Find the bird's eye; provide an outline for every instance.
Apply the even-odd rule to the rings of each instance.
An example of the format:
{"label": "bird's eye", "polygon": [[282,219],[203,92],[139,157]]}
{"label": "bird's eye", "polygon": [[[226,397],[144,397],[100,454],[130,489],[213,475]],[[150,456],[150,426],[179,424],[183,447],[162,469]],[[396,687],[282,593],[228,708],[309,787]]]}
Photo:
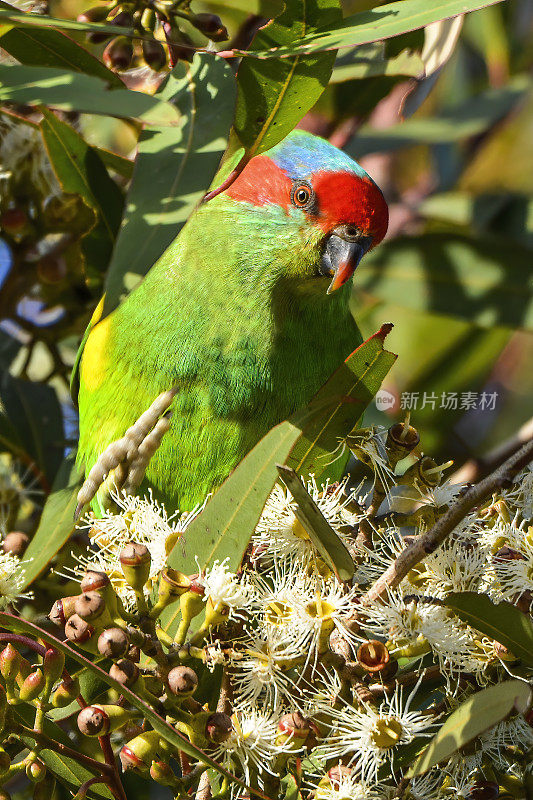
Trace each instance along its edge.
{"label": "bird's eye", "polygon": [[314,193],[311,187],[306,183],[298,183],[293,188],[291,194],[291,201],[296,207],[303,208],[309,207],[314,202]]}

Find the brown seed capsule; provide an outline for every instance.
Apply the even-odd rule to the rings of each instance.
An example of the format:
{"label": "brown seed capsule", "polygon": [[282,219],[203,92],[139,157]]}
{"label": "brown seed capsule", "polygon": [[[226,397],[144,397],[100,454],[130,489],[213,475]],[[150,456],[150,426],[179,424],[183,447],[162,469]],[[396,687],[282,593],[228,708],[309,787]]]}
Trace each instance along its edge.
{"label": "brown seed capsule", "polygon": [[82,578],[80,586],[82,593],[97,591],[101,590],[109,586],[111,582],[106,573],[92,570],[88,570]]}
{"label": "brown seed capsule", "polygon": [[87,621],[93,621],[97,619],[103,614],[106,609],[105,601],[99,593],[95,591],[86,592],[77,598],[75,604],[75,612],[78,616]]}
{"label": "brown seed capsule", "polygon": [[120,659],[117,663],[112,665],[110,669],[109,674],[112,678],[122,685],[130,688],[139,678],[139,669],[135,663],[127,659]]}
{"label": "brown seed capsule", "polygon": [[140,647],[136,645],[129,647],[127,655],[129,659],[135,663],[139,663],[141,654]]}
{"label": "brown seed capsule", "polygon": [[76,614],[73,614],[68,620],[65,626],[65,633],[69,641],[79,644],[86,643],[93,635],[95,628]]}
{"label": "brown seed capsule", "polygon": [[524,592],[517,594],[513,600],[513,604],[521,611],[526,614],[531,614],[533,607],[533,593],[529,590],[525,590]]}
{"label": "brown seed capsule", "polygon": [[467,796],[469,800],[496,800],[500,795],[499,786],[497,782],[480,780],[475,782]]}
{"label": "brown seed capsule", "polygon": [[386,447],[391,458],[396,462],[402,459],[418,446],[420,439],[419,432],[412,426],[401,423],[397,423],[390,427],[387,434]]}
{"label": "brown seed capsule", "polygon": [[115,659],[119,658],[125,654],[129,647],[129,640],[125,632],[121,629],[117,627],[105,629],[100,635],[98,641],[98,650],[103,657]]}
{"label": "brown seed capsule", "polygon": [[177,666],[170,670],[167,677],[168,686],[171,692],[175,695],[183,697],[191,696],[195,692],[198,685],[198,677],[192,668],[185,666]]}
{"label": "brown seed capsule", "polygon": [[51,621],[59,627],[63,627],[67,621],[75,612],[75,603],[77,599],[77,596],[68,596],[70,597],[60,598],[54,603],[48,616]]}
{"label": "brown seed capsule", "polygon": [[17,531],[9,532],[2,542],[2,548],[4,553],[10,553],[19,557],[23,555],[29,543],[29,538],[25,533]]}
{"label": "brown seed capsule", "polygon": [[131,63],[133,56],[133,47],[131,41],[127,38],[123,36],[118,36],[111,40],[104,50],[103,57],[104,62],[108,68],[120,71],[128,69]]}
{"label": "brown seed capsule", "polygon": [[388,664],[390,660],[390,655],[386,645],[377,640],[369,640],[361,645],[357,652],[357,659],[359,664],[368,672],[372,673],[382,671]]}
{"label": "brown seed capsule", "polygon": [[231,718],[228,714],[221,712],[214,712],[207,720],[205,728],[205,737],[210,741],[216,744],[219,744],[227,740],[230,736],[233,730],[233,726]]}
{"label": "brown seed capsule", "polygon": [[194,27],[210,39],[216,42],[226,41],[229,37],[227,30],[219,16],[215,14],[202,12],[194,15],[189,19]]}
{"label": "brown seed capsule", "polygon": [[87,706],[80,711],[77,718],[78,729],[83,735],[92,737],[93,736],[105,735],[109,730],[109,719],[103,710],[93,706]]}
{"label": "brown seed capsule", "polygon": [[132,28],[134,23],[133,16],[129,11],[122,10],[118,13],[111,19],[109,19],[110,24],[114,25],[119,27]]}

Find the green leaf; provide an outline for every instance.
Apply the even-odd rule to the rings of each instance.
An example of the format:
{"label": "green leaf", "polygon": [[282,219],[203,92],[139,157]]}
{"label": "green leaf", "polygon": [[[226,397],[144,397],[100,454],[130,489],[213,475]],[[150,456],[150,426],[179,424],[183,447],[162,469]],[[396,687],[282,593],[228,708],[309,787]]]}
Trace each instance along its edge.
{"label": "green leaf", "polygon": [[[28,27],[19,27],[10,30],[0,36],[0,44],[3,49],[23,64],[33,66],[65,68],[102,78],[112,85],[124,89],[124,85],[118,75],[110,70],[98,59],[76,42],[58,30],[39,30]],[[11,10],[15,11],[12,6],[0,0],[0,9]]]}
{"label": "green leaf", "polygon": [[64,439],[61,408],[55,391],[46,385],[15,378],[5,371],[0,374],[0,448],[9,451],[26,465],[31,460],[51,482],[61,464]]}
{"label": "green leaf", "polygon": [[83,239],[82,246],[88,265],[95,271],[100,273],[105,270],[110,258],[116,235],[120,226],[123,201],[122,193],[115,182],[110,178],[105,167],[96,151],[84,141],[81,135],[65,122],[59,120],[55,114],[43,107],[41,110],[44,117],[40,125],[43,137],[52,165],[63,190],[67,193],[79,194],[95,212],[97,216],[96,224]]}
{"label": "green leaf", "polygon": [[[117,27],[110,24],[101,24],[80,22],[76,20],[68,19],[55,18],[51,16],[19,11],[11,6],[12,10],[8,10],[5,5],[0,11],[0,26],[3,20],[6,22],[11,22],[18,26],[31,28],[35,27],[43,29],[51,28],[76,31],[87,32],[107,33],[111,35],[117,35]],[[138,36],[138,32],[131,28],[121,28],[120,34],[132,37]]]}
{"label": "green leaf", "polygon": [[331,76],[330,83],[339,83],[350,80],[381,76],[395,76],[418,77],[424,73],[424,63],[419,54],[406,49],[401,51],[398,55],[390,57],[386,56],[384,43],[378,43],[353,48],[341,51],[338,56]]}
{"label": "green leaf", "polygon": [[180,61],[154,96],[166,104],[177,103],[181,122],[179,128],[147,127],[140,136],[133,180],[128,194],[126,211],[106,280],[105,314],[115,307],[121,295],[130,291],[167,249],[211,183],[227,144],[227,137],[233,116],[235,85],[233,72],[223,59],[206,54],[196,54],[191,65]]}
{"label": "green leaf", "polygon": [[297,505],[294,513],[304,528],[309,537],[323,559],[340,581],[349,581],[354,575],[354,563],[352,557],[340,538],[328,522],[294,471],[288,467],[278,464],[278,471],[281,478],[291,493],[293,498]]}
{"label": "green leaf", "polygon": [[60,69],[28,66],[0,64],[0,101],[32,105],[47,105],[63,110],[138,119],[143,122],[160,125],[176,125],[181,120],[177,111],[172,105],[140,92],[125,89],[109,91],[105,81],[93,76]]}
{"label": "green leaf", "polygon": [[473,695],[448,717],[446,721],[406,775],[411,778],[421,775],[433,767],[447,760],[453,753],[508,716],[514,709],[523,713],[529,706],[531,699],[531,689],[527,683],[519,680],[511,680],[492,686]]}
{"label": "green leaf", "polygon": [[50,494],[45,503],[38,527],[25,553],[24,562],[23,588],[29,586],[42,571],[68,539],[75,526],[74,516],[77,500],[77,494],[82,482],[82,477],[75,464],[75,457],[72,455],[64,460],[58,472]]}
{"label": "green leaf", "polygon": [[[238,138],[246,150],[248,158],[270,149],[284,138],[315,103],[327,85],[335,59],[335,53],[327,53],[304,58],[299,54],[292,58],[272,61],[268,60],[243,59],[238,71],[238,95],[234,128]],[[317,28],[319,24],[335,23],[342,18],[338,0],[287,0],[287,6],[284,13],[257,33],[251,49],[256,50],[284,45],[289,46]]]}
{"label": "green leaf", "polygon": [[412,118],[382,130],[377,130],[368,125],[361,126],[346,148],[346,152],[356,159],[373,152],[385,152],[422,143],[429,145],[443,143],[456,142],[483,133],[512,111],[523,97],[531,85],[529,76],[516,75],[503,87],[482,92],[433,116]]}
{"label": "green leaf", "polygon": [[313,472],[318,478],[325,470],[340,437],[345,436],[352,430],[395,360],[395,356],[383,349],[383,341],[390,328],[386,326],[369,339],[353,352],[317,393],[308,406],[271,430],[240,463],[189,527],[184,537],[177,542],[168,559],[169,565],[187,574],[198,571],[197,561],[202,569],[217,559],[221,561],[227,558],[229,569],[236,569],[259,519],[261,512],[277,478],[277,464],[288,463],[299,475]]}
{"label": "green leaf", "polygon": [[[0,612],[0,626],[10,631],[22,633],[30,636],[34,639],[41,639],[77,662],[97,676],[110,687],[114,689],[138,709],[157,732],[173,746],[195,759],[207,764],[230,780],[235,782],[244,788],[244,784],[208,755],[194,745],[183,735],[167,722],[142,699],[128,688],[120,684],[105,671],[97,665],[93,663],[78,651],[32,623],[5,612]],[[257,795],[264,798],[261,792],[254,791]]]}
{"label": "green leaf", "polygon": [[98,147],[94,147],[104,164],[108,169],[129,180],[132,178],[134,167],[134,162],[128,158],[126,158],[106,149]]}
{"label": "green leaf", "polygon": [[347,46],[354,46],[382,40],[424,27],[435,22],[495,4],[500,0],[439,0],[429,3],[424,0],[399,0],[346,18],[336,25],[321,24],[320,28],[309,33],[294,41],[272,49],[249,51],[235,51],[236,53],[266,59],[292,56],[304,53],[310,53]]}
{"label": "green leaf", "polygon": [[223,10],[233,9],[244,12],[249,15],[251,14],[256,15],[270,19],[276,17],[283,12],[286,4],[283,0],[210,0],[209,5],[220,7]]}
{"label": "green leaf", "polygon": [[466,236],[450,233],[430,233],[414,238],[402,237],[386,242],[374,252],[369,254],[358,270],[355,293],[362,289],[388,302],[405,305],[410,308],[455,316],[483,326],[501,326],[532,328],[533,324],[533,276],[531,272],[531,250],[511,241],[497,238]]}
{"label": "green leaf", "polygon": [[507,602],[493,603],[488,596],[471,592],[453,593],[446,596],[445,603],[463,621],[508,648],[514,656],[529,666],[533,666],[533,623],[530,616],[523,613],[513,605]]}

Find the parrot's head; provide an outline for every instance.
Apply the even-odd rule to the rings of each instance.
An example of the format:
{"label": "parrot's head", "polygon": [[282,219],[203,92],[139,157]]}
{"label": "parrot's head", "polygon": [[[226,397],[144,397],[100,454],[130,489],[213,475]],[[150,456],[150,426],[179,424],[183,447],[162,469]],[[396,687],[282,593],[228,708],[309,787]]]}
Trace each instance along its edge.
{"label": "parrot's head", "polygon": [[363,256],[384,238],[388,224],[388,207],[380,190],[365,171],[346,154],[325,140],[302,131],[293,131],[287,138],[266,153],[253,158],[225,193],[228,199],[239,206],[253,227],[253,246],[269,254],[270,261],[290,279],[309,290],[330,293],[348,283]]}

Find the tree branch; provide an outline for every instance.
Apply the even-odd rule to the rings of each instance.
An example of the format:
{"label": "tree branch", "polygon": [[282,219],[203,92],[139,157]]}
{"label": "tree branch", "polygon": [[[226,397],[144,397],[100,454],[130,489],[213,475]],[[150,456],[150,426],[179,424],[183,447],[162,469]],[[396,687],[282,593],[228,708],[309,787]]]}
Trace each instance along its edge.
{"label": "tree branch", "polygon": [[496,491],[510,486],[514,477],[533,460],[533,437],[490,475],[467,490],[453,506],[449,508],[428,532],[415,538],[398,557],[395,561],[373,585],[362,598],[362,605],[368,604],[381,598],[390,590],[398,586],[403,579],[416,564],[435,551],[473,508],[479,505]]}

